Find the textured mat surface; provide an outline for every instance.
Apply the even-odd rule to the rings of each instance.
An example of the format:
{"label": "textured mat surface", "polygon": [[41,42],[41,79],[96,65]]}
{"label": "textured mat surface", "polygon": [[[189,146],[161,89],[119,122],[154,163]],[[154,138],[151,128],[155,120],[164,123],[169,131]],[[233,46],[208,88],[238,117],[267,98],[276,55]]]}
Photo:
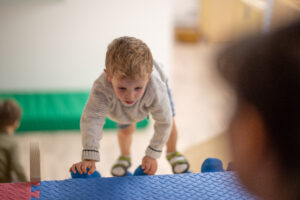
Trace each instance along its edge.
{"label": "textured mat surface", "polygon": [[3,200],[28,200],[32,198],[39,198],[39,192],[38,190],[34,191],[31,190],[31,186],[34,184],[28,183],[2,183],[4,184],[0,184],[0,199]]}
{"label": "textured mat surface", "polygon": [[[14,99],[19,103],[23,110],[23,114],[20,127],[17,131],[40,131],[63,130],[79,130],[80,118],[84,107],[88,98],[89,92],[37,92],[33,93],[0,93],[0,99],[5,99],[10,98]],[[117,124],[107,118],[103,129],[115,129]],[[137,123],[137,128],[142,128],[146,127],[148,123],[148,119],[146,119],[141,122]]]}
{"label": "textured mat surface", "polygon": [[[61,199],[70,199],[75,200],[83,199],[87,200],[104,199],[122,199],[126,200],[133,199],[160,199],[165,200],[180,199],[221,200],[252,200],[256,199],[248,193],[239,183],[234,173],[232,172],[217,172],[213,173],[194,173],[178,175],[136,176],[106,178],[84,179],[72,179],[61,181],[45,181],[41,182],[40,186],[32,186],[33,191],[40,190],[40,200]],[[31,197],[32,200],[39,199],[37,198]]]}

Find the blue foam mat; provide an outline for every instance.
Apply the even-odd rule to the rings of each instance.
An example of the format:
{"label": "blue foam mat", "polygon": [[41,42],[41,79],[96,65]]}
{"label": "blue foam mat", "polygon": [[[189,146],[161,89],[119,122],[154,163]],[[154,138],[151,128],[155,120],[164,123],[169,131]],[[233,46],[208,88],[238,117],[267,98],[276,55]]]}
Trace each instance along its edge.
{"label": "blue foam mat", "polygon": [[42,181],[40,186],[35,186],[40,192],[40,200],[57,199],[70,199],[75,200],[83,199],[87,200],[104,199],[122,199],[126,200],[133,199],[166,199],[170,200],[177,199],[224,200],[255,200],[256,198],[250,194],[240,185],[234,172],[216,172],[212,173],[192,173],[176,175],[135,176],[106,178],[82,179],[70,179],[62,181]]}

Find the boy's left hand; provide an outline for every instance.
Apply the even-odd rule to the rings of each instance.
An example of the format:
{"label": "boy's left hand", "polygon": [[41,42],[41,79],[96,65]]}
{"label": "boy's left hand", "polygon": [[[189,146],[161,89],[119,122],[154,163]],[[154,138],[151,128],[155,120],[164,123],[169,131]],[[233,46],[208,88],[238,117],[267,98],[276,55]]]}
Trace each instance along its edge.
{"label": "boy's left hand", "polygon": [[142,161],[142,169],[144,169],[144,172],[148,174],[149,175],[154,175],[156,173],[157,169],[157,163],[156,159],[152,158],[148,156],[144,156],[143,160]]}

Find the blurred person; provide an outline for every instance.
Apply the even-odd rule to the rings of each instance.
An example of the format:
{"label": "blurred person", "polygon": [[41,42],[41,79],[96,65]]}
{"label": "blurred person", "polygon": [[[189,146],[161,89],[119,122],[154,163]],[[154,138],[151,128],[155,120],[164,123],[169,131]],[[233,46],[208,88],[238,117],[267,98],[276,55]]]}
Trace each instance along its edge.
{"label": "blurred person", "polygon": [[234,161],[234,167],[238,174],[242,182],[252,192],[263,199],[270,200],[281,200],[300,199],[300,20],[291,24],[269,33],[250,37],[232,45],[220,53],[218,60],[220,73],[234,90],[236,94],[236,109],[229,128],[230,139],[232,144],[232,150]]}
{"label": "blurred person", "polygon": [[154,120],[154,134],[142,160],[142,167],[145,173],[152,175],[157,171],[157,159],[161,156],[163,147],[166,143],[167,149],[167,159],[172,167],[173,173],[183,173],[187,172],[189,168],[189,164],[183,155],[177,151],[177,132],[174,120],[174,109],[171,94],[167,82],[167,78],[158,64],[153,60],[151,52],[147,45],[142,41],[133,37],[121,37],[112,41],[108,47],[106,55],[106,69],[94,83],[87,103],[84,109],[81,119],[82,145],[83,143],[82,161],[74,164],[70,168],[75,174],[77,169],[79,173],[87,173],[87,167],[91,175],[95,170],[95,162],[100,160],[99,151],[99,142],[102,137],[105,118],[108,117],[118,123],[118,140],[121,154],[115,163],[112,167],[111,172],[113,176],[125,176],[131,164],[130,149],[135,128],[135,123],[141,121],[151,113]]}
{"label": "blurred person", "polygon": [[[21,115],[21,110],[17,103],[12,100],[0,100],[0,183],[9,182],[16,182],[14,181],[26,182],[27,180],[23,168],[19,161],[19,157],[18,146],[13,136],[15,131],[19,126]],[[16,180],[13,179],[16,178]]]}

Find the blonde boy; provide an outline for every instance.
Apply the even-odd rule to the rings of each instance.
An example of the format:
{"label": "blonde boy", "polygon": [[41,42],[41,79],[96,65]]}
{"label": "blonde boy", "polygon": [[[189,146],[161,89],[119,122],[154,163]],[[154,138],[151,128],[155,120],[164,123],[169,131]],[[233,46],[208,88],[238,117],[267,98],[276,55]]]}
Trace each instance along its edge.
{"label": "blonde boy", "polygon": [[76,168],[81,173],[87,173],[87,168],[89,168],[89,175],[95,171],[95,162],[100,160],[99,151],[99,142],[102,137],[102,130],[105,122],[105,118],[108,117],[118,123],[118,138],[121,154],[112,168],[111,172],[113,176],[124,176],[131,165],[130,148],[135,127],[135,123],[141,121],[151,113],[154,120],[154,134],[149,145],[146,149],[145,155],[142,161],[142,167],[147,174],[152,175],[157,171],[157,163],[156,159],[160,157],[165,144],[167,144],[167,158],[172,166],[173,173],[183,173],[188,170],[189,165],[185,158],[176,150],[177,136],[177,132],[173,118],[174,113],[171,96],[167,84],[167,79],[160,67],[153,59],[151,52],[145,43],[138,39],[131,37],[123,37],[113,40],[108,47],[106,55],[106,68],[99,78],[95,81],[81,119],[82,145],[83,143],[82,161],[72,165],[71,170],[76,174]]}

